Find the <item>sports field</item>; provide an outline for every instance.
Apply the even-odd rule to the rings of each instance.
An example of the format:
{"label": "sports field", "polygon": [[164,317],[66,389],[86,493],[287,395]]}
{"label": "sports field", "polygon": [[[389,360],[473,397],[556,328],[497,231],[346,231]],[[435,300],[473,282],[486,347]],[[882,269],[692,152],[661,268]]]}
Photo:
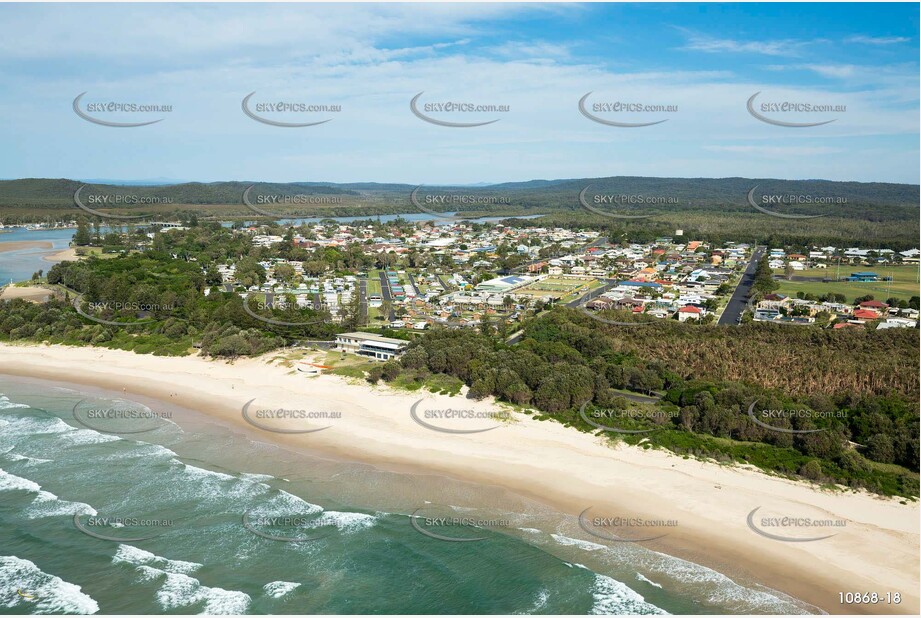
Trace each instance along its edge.
{"label": "sports field", "polygon": [[550,297],[558,299],[578,291],[586,291],[596,284],[597,280],[589,277],[581,278],[550,277],[534,282],[515,291],[515,294],[524,295],[535,297]]}
{"label": "sports field", "polygon": [[[876,300],[885,300],[890,297],[908,300],[913,296],[919,296],[919,271],[917,265],[898,265],[870,267],[842,265],[840,271],[833,265],[825,269],[809,269],[793,272],[794,277],[834,278],[838,276],[847,278],[852,272],[869,271],[877,273],[882,277],[892,277],[892,281],[860,282],[836,281],[832,282],[812,281],[788,281],[782,278],[777,280],[779,286],[778,293],[794,296],[799,292],[820,296],[830,293],[843,294],[849,303],[860,296],[873,295]],[[783,270],[774,270],[775,274],[782,275]]]}

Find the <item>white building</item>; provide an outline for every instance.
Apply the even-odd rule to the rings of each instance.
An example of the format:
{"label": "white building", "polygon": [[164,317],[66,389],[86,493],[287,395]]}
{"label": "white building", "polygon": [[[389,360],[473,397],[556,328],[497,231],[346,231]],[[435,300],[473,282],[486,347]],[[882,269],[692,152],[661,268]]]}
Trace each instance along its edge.
{"label": "white building", "polygon": [[399,355],[409,343],[403,340],[385,337],[373,333],[353,332],[348,332],[336,335],[336,347],[340,350],[384,361],[389,360]]}
{"label": "white building", "polygon": [[916,328],[918,321],[905,318],[891,317],[886,319],[878,325],[877,329],[902,328]]}

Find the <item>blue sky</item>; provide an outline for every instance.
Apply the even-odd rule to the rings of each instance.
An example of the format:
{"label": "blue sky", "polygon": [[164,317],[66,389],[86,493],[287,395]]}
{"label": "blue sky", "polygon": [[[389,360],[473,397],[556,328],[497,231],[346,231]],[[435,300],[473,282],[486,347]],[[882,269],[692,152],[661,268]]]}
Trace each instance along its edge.
{"label": "blue sky", "polygon": [[[919,183],[919,4],[682,4],[501,4],[241,5],[237,4],[83,5],[0,5],[0,111],[0,177],[289,181],[467,183],[623,175],[697,177],[745,176]],[[173,106],[167,113],[87,113],[103,120],[130,122],[164,119],[154,126],[108,128],[82,119],[71,109],[75,96],[87,92],[81,104],[119,102]],[[252,104],[278,101],[341,106],[341,112],[263,113],[263,117],[285,122],[332,121],[312,127],[284,128],[258,123],[241,112],[241,99],[253,91]],[[510,106],[503,113],[428,113],[429,117],[454,122],[500,121],[472,128],[443,127],[413,116],[408,102],[421,91],[420,105],[447,101]],[[789,128],[761,122],[746,111],[746,100],[760,90],[757,104],[789,102],[846,106],[830,113],[764,111],[763,116],[790,122],[836,121],[821,126]],[[591,91],[587,105],[624,102],[678,107],[672,112],[607,112],[600,108],[596,117],[625,122],[668,121],[653,126],[624,128],[595,123],[579,113],[578,100]]]}

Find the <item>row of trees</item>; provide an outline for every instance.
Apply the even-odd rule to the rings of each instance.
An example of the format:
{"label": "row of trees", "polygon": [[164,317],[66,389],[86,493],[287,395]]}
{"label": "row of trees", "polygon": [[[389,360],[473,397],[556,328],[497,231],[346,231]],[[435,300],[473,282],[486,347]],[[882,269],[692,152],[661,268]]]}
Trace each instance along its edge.
{"label": "row of trees", "polygon": [[[681,451],[722,456],[726,446],[713,438],[728,438],[741,444],[762,445],[751,461],[774,470],[850,484],[888,493],[918,493],[909,477],[884,471],[870,463],[896,464],[917,473],[919,453],[917,410],[911,397],[892,394],[861,394],[846,386],[833,392],[813,392],[795,396],[783,390],[719,378],[719,370],[686,371],[662,359],[632,351],[618,341],[620,332],[629,331],[641,339],[668,338],[671,328],[664,332],[656,325],[632,329],[601,326],[573,311],[558,309],[528,324],[522,343],[511,347],[482,332],[437,329],[414,341],[401,358],[381,368],[374,378],[394,379],[401,371],[414,375],[447,374],[468,383],[471,397],[493,396],[517,404],[531,406],[563,422],[588,430],[593,430],[579,415],[579,407],[626,410],[635,405],[624,398],[622,390],[663,396],[659,406],[665,413],[644,417],[630,427],[669,429],[643,436]],[[787,411],[768,422],[775,428],[800,430],[822,429],[812,433],[792,434],[765,428],[750,419],[748,409],[755,401],[757,412],[765,409]],[[708,343],[703,336],[684,353],[692,355]],[[780,329],[776,346],[784,333],[804,332],[796,329]],[[675,329],[682,331],[739,330],[741,329]],[[891,351],[893,342],[879,343]],[[668,343],[674,348],[683,345],[674,340]],[[674,431],[686,437],[676,442]],[[764,449],[773,449],[773,455],[765,455]],[[771,350],[762,351],[769,359]]]}

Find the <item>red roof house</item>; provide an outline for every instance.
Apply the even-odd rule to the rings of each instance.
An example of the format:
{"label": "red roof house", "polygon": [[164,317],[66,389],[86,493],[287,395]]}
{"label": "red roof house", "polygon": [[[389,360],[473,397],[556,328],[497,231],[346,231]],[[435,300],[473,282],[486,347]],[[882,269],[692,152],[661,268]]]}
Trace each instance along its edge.
{"label": "red roof house", "polygon": [[853,312],[853,317],[859,319],[870,320],[874,320],[879,318],[879,314],[875,311],[867,309],[860,309]]}

